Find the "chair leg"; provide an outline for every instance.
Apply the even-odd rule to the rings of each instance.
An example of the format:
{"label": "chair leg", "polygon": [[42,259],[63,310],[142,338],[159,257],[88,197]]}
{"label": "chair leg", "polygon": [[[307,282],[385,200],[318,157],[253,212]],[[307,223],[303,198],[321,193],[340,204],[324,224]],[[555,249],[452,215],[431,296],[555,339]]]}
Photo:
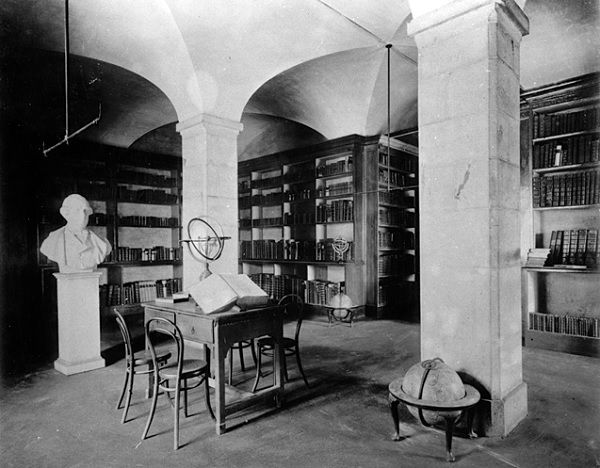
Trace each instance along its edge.
{"label": "chair leg", "polygon": [[187,383],[187,379],[184,379],[183,384],[184,382],[184,389],[183,387],[184,397],[184,416],[187,418],[189,416],[188,411],[188,398]]}
{"label": "chair leg", "polygon": [[204,378],[205,399],[207,408],[210,414],[212,420],[215,421],[216,419],[215,415],[211,406],[210,399],[209,388],[209,380],[208,373],[207,373]]}
{"label": "chair leg", "polygon": [[255,367],[257,364],[257,357],[255,349],[255,342],[253,338],[250,340],[251,348],[251,352],[253,360]]}
{"label": "chair leg", "polygon": [[122,421],[121,419],[122,424],[126,422],[126,419],[131,400],[133,388],[134,375],[135,375],[133,369],[130,369],[129,374],[127,393],[127,394],[124,411],[122,417]]}
{"label": "chair leg", "polygon": [[[284,352],[283,361],[284,373],[284,377],[286,382],[289,382],[289,377],[287,367],[287,357],[285,353]],[[274,385],[275,383],[275,368],[274,370]],[[273,359],[273,363],[275,362]]]}
{"label": "chair leg", "polygon": [[149,415],[144,431],[142,435],[142,440],[146,439],[147,435],[153,419],[155,413],[158,395],[158,376],[154,375],[153,393],[151,407]]}
{"label": "chair leg", "polygon": [[310,388],[309,384],[302,367],[301,362],[299,350],[298,346],[296,346],[295,351],[296,360],[298,368],[300,372],[307,387],[308,388]]}
{"label": "chair leg", "polygon": [[233,365],[233,348],[230,348],[228,352],[229,352],[229,381],[228,379],[229,385],[232,385]]}
{"label": "chair leg", "polygon": [[179,414],[180,394],[181,390],[179,380],[176,384],[175,397],[174,395],[175,403],[173,407],[174,415],[174,450],[177,450],[179,447]]}
{"label": "chair leg", "polygon": [[261,365],[262,361],[261,357],[262,357],[261,349],[259,347],[257,355],[257,361],[256,372],[255,381],[252,390],[253,394],[255,392],[261,375]]}
{"label": "chair leg", "polygon": [[125,374],[125,378],[122,390],[117,404],[116,409],[121,409],[121,407],[129,379],[129,369],[128,367]]}
{"label": "chair leg", "polygon": [[238,351],[240,360],[241,370],[244,371],[245,371],[245,367],[244,358],[243,352],[244,342],[240,342],[239,344],[238,342]]}

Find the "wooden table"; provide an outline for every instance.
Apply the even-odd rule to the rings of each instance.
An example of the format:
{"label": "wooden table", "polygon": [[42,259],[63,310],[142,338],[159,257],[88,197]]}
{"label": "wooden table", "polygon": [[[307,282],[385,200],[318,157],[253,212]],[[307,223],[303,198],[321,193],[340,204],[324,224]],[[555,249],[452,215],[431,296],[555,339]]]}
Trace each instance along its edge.
{"label": "wooden table", "polygon": [[[280,345],[283,335],[283,319],[280,306],[271,306],[241,311],[229,311],[205,315],[191,299],[190,301],[170,304],[152,302],[144,304],[145,321],[153,317],[163,317],[175,322],[181,331],[185,340],[204,345],[211,371],[215,379],[211,383],[215,389],[216,411],[216,432],[219,436],[226,431],[226,416],[256,403],[260,400],[275,398],[277,407],[281,407],[284,399],[283,360],[283,349]],[[262,389],[254,393],[246,392],[236,389],[236,394],[239,398],[229,404],[225,401],[225,359],[228,351],[234,343],[267,335],[272,336],[275,342],[274,357],[274,386]],[[214,369],[211,362],[211,352],[214,362]]]}

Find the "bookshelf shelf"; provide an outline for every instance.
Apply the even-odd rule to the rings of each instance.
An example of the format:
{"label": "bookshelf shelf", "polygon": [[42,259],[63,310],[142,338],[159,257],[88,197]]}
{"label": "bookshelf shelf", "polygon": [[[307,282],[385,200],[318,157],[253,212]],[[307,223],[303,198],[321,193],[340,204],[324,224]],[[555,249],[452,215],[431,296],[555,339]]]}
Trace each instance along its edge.
{"label": "bookshelf shelf", "polygon": [[522,160],[528,160],[527,177],[530,181],[531,205],[522,211],[523,223],[530,232],[527,257],[530,264],[543,266],[522,266],[525,288],[522,314],[524,345],[571,353],[600,357],[600,343],[598,328],[600,317],[600,292],[597,286],[599,271],[598,232],[600,225],[600,102],[597,98],[600,87],[600,74],[592,74],[524,93],[524,109],[526,119],[522,121]]}

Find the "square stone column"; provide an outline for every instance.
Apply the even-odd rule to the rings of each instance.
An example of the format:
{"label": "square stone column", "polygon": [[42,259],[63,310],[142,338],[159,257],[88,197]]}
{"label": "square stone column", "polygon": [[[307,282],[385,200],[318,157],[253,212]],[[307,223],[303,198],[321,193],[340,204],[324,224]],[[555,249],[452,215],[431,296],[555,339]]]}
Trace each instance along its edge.
{"label": "square stone column", "polygon": [[480,390],[485,403],[484,420],[487,435],[506,435],[527,415],[527,388],[522,379],[520,238],[519,223],[519,50],[520,37],[528,32],[528,21],[519,7],[511,0],[459,0],[414,18],[408,27],[419,48],[418,76],[420,223],[421,359],[439,357],[474,383]]}
{"label": "square stone column", "polygon": [[54,273],[57,280],[58,336],[59,357],[54,364],[55,369],[64,374],[69,375],[100,368],[105,366],[105,361],[101,356],[100,329],[99,285],[100,272],[84,272],[80,273]]}
{"label": "square stone column", "polygon": [[[230,237],[225,243],[221,258],[210,265],[210,271],[218,273],[238,273],[238,193],[237,168],[238,164],[237,137],[242,128],[242,123],[202,114],[179,123],[176,128],[182,134],[183,178],[182,224],[184,238],[188,237],[186,230],[189,220],[195,217],[209,216],[222,227],[224,235]],[[184,289],[197,282],[205,269],[204,265],[193,258],[188,248],[183,245],[183,273]]]}

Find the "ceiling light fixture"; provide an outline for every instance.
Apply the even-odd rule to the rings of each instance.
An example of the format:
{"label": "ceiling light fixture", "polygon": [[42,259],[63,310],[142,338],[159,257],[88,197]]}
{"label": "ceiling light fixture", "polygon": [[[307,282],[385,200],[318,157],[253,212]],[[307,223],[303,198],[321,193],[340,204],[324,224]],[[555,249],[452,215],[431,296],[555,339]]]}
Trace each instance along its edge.
{"label": "ceiling light fixture", "polygon": [[65,44],[64,51],[64,65],[65,73],[64,71],[65,87],[65,135],[63,139],[46,150],[43,143],[42,146],[44,156],[47,157],[47,154],[54,149],[65,143],[68,144],[69,140],[78,134],[82,132],[91,126],[98,123],[101,117],[101,103],[99,103],[99,107],[98,116],[90,122],[71,134],[69,134],[69,84],[69,25],[68,0],[65,0],[65,29],[64,40]]}

